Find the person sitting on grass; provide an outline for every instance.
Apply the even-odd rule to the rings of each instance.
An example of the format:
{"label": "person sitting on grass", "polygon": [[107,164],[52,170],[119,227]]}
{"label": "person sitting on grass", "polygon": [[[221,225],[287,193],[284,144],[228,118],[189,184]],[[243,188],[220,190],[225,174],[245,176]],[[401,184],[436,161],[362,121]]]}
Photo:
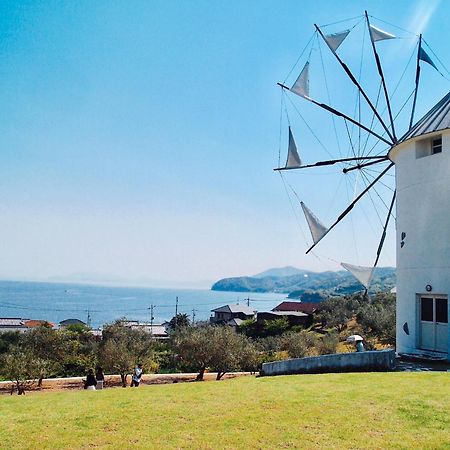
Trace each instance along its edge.
{"label": "person sitting on grass", "polygon": [[88,374],[86,378],[86,380],[82,380],[84,384],[84,389],[89,390],[96,390],[97,381],[94,375],[94,373],[93,369],[89,369]]}
{"label": "person sitting on grass", "polygon": [[140,382],[143,371],[142,366],[142,364],[138,364],[137,367],[135,367],[130,387],[139,387]]}

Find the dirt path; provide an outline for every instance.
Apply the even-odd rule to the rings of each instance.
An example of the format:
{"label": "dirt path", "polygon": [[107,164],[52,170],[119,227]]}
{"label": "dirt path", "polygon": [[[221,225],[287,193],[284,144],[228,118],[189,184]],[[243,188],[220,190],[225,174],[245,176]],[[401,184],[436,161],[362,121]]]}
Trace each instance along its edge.
{"label": "dirt path", "polygon": [[[34,386],[29,390],[33,391],[38,391],[77,390],[83,390],[83,377],[72,377],[70,378],[58,378],[44,379],[41,388]],[[173,373],[169,374],[143,374],[141,382],[142,385],[162,384],[166,384],[182,382],[191,382],[196,380],[197,373]],[[117,387],[121,387],[120,375],[105,375],[105,388]],[[0,394],[10,394],[12,383],[9,381],[4,381],[0,383]],[[232,372],[224,375],[223,379],[228,379],[237,377],[250,375],[250,372]],[[204,373],[204,381],[212,381],[216,379],[216,373]],[[128,386],[131,381],[131,376],[128,376],[127,381]]]}

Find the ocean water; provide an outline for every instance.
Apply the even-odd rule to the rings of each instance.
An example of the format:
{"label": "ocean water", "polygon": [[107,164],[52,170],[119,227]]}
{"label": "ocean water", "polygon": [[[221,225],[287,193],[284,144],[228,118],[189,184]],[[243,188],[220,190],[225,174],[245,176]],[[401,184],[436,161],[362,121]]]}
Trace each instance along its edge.
{"label": "ocean water", "polygon": [[86,322],[89,314],[91,326],[96,328],[122,317],[133,320],[150,321],[150,305],[154,306],[154,323],[160,323],[175,316],[176,297],[178,297],[178,312],[188,314],[191,319],[195,310],[195,320],[208,320],[212,309],[228,304],[247,304],[247,298],[250,298],[250,306],[259,311],[268,311],[286,298],[286,294],[259,294],[211,291],[206,289],[170,289],[131,287],[115,287],[77,284],[0,281],[0,317],[15,317],[45,320],[56,323],[69,318],[76,318]]}

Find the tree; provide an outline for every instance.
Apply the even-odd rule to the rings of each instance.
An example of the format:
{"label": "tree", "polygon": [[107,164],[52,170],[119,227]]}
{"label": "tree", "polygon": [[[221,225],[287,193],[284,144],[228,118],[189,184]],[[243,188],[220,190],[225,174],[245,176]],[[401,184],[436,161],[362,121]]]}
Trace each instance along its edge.
{"label": "tree", "polygon": [[7,331],[9,332],[4,332],[0,333],[0,355],[8,352],[8,351],[11,346],[18,345],[20,341],[22,334],[17,331]]}
{"label": "tree", "polygon": [[190,370],[194,370],[198,372],[197,379],[198,381],[203,380],[204,373],[206,369],[210,364],[212,356],[209,339],[211,326],[202,327],[185,327],[176,329],[172,336],[172,347],[179,361],[180,366],[184,369]]}
{"label": "tree", "polygon": [[36,357],[30,350],[22,348],[18,346],[10,347],[10,351],[2,357],[2,375],[7,379],[13,382],[11,393],[13,395],[14,388],[14,384],[19,395],[25,394],[25,391],[31,387],[41,375],[41,374],[47,370],[47,362],[44,360]]}
{"label": "tree", "polygon": [[38,381],[38,386],[41,386],[43,379],[55,373],[60,369],[64,353],[63,344],[60,336],[57,331],[44,325],[34,328],[22,336],[22,346],[33,355],[37,359],[46,363],[41,365],[41,370]]}
{"label": "tree", "polygon": [[87,330],[78,330],[74,331],[68,328],[58,331],[58,335],[61,341],[62,351],[62,355],[60,356],[61,372],[64,376],[76,376],[85,375],[87,370],[97,365],[99,344],[95,336]]}
{"label": "tree", "polygon": [[141,330],[134,330],[123,325],[123,320],[119,320],[111,324],[104,327],[103,334],[103,339],[100,346],[99,357],[101,363],[106,370],[117,372],[120,374],[123,388],[127,386],[127,375],[131,373],[136,364],[141,363],[144,367],[149,367],[153,361],[155,341],[149,334]]}
{"label": "tree", "polygon": [[248,337],[257,337],[258,335],[258,328],[256,319],[251,318],[253,319],[248,319],[243,321],[240,325],[238,331]]}
{"label": "tree", "polygon": [[197,327],[183,328],[176,331],[172,337],[172,346],[178,357],[181,365],[184,369],[198,371],[197,380],[203,380],[205,371],[208,367],[217,371],[217,380],[221,379],[225,373],[234,370],[238,370],[244,367],[255,370],[257,365],[257,353],[251,341],[246,337],[235,332],[231,327],[225,326],[213,326],[209,325],[204,327]]}
{"label": "tree", "polygon": [[300,358],[305,356],[314,354],[317,343],[317,337],[313,333],[303,330],[299,332],[291,332],[285,333],[282,337],[282,345],[283,349],[287,351],[290,357],[295,358]]}
{"label": "tree", "polygon": [[264,320],[263,333],[266,336],[274,336],[281,335],[289,329],[289,323],[287,317],[282,317],[277,319],[271,320]]}
{"label": "tree", "polygon": [[257,364],[254,346],[250,340],[246,336],[236,333],[233,328],[226,326],[210,327],[209,344],[211,355],[210,367],[217,372],[216,380],[220,380],[224,376],[226,372],[237,370],[247,367],[250,371],[255,371]]}
{"label": "tree", "polygon": [[371,333],[390,344],[395,345],[396,329],[396,302],[394,294],[380,293],[375,296],[367,303],[362,305],[357,313],[357,320],[367,334]]}
{"label": "tree", "polygon": [[363,300],[360,295],[330,298],[322,302],[321,305],[320,311],[317,315],[317,320],[325,327],[332,328],[336,328],[339,333],[346,328],[348,321],[352,319],[356,314]]}
{"label": "tree", "polygon": [[186,327],[190,326],[190,320],[188,314],[180,313],[177,314],[177,315],[172,318],[169,322],[169,329],[174,330],[180,327]]}

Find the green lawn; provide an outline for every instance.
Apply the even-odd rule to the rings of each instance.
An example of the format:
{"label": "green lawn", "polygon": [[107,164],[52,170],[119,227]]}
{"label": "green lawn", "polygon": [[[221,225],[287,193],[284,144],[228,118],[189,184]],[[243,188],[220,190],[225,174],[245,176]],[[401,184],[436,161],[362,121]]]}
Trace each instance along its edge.
{"label": "green lawn", "polygon": [[321,449],[376,449],[385,448],[450,449],[450,373],[409,373],[332,374],[287,376],[261,378],[247,377],[216,382],[190,383],[144,386],[137,389],[112,389],[94,392],[82,391],[34,393],[24,396],[0,396],[0,449],[95,448],[127,449],[132,448],[252,449],[284,448]]}

